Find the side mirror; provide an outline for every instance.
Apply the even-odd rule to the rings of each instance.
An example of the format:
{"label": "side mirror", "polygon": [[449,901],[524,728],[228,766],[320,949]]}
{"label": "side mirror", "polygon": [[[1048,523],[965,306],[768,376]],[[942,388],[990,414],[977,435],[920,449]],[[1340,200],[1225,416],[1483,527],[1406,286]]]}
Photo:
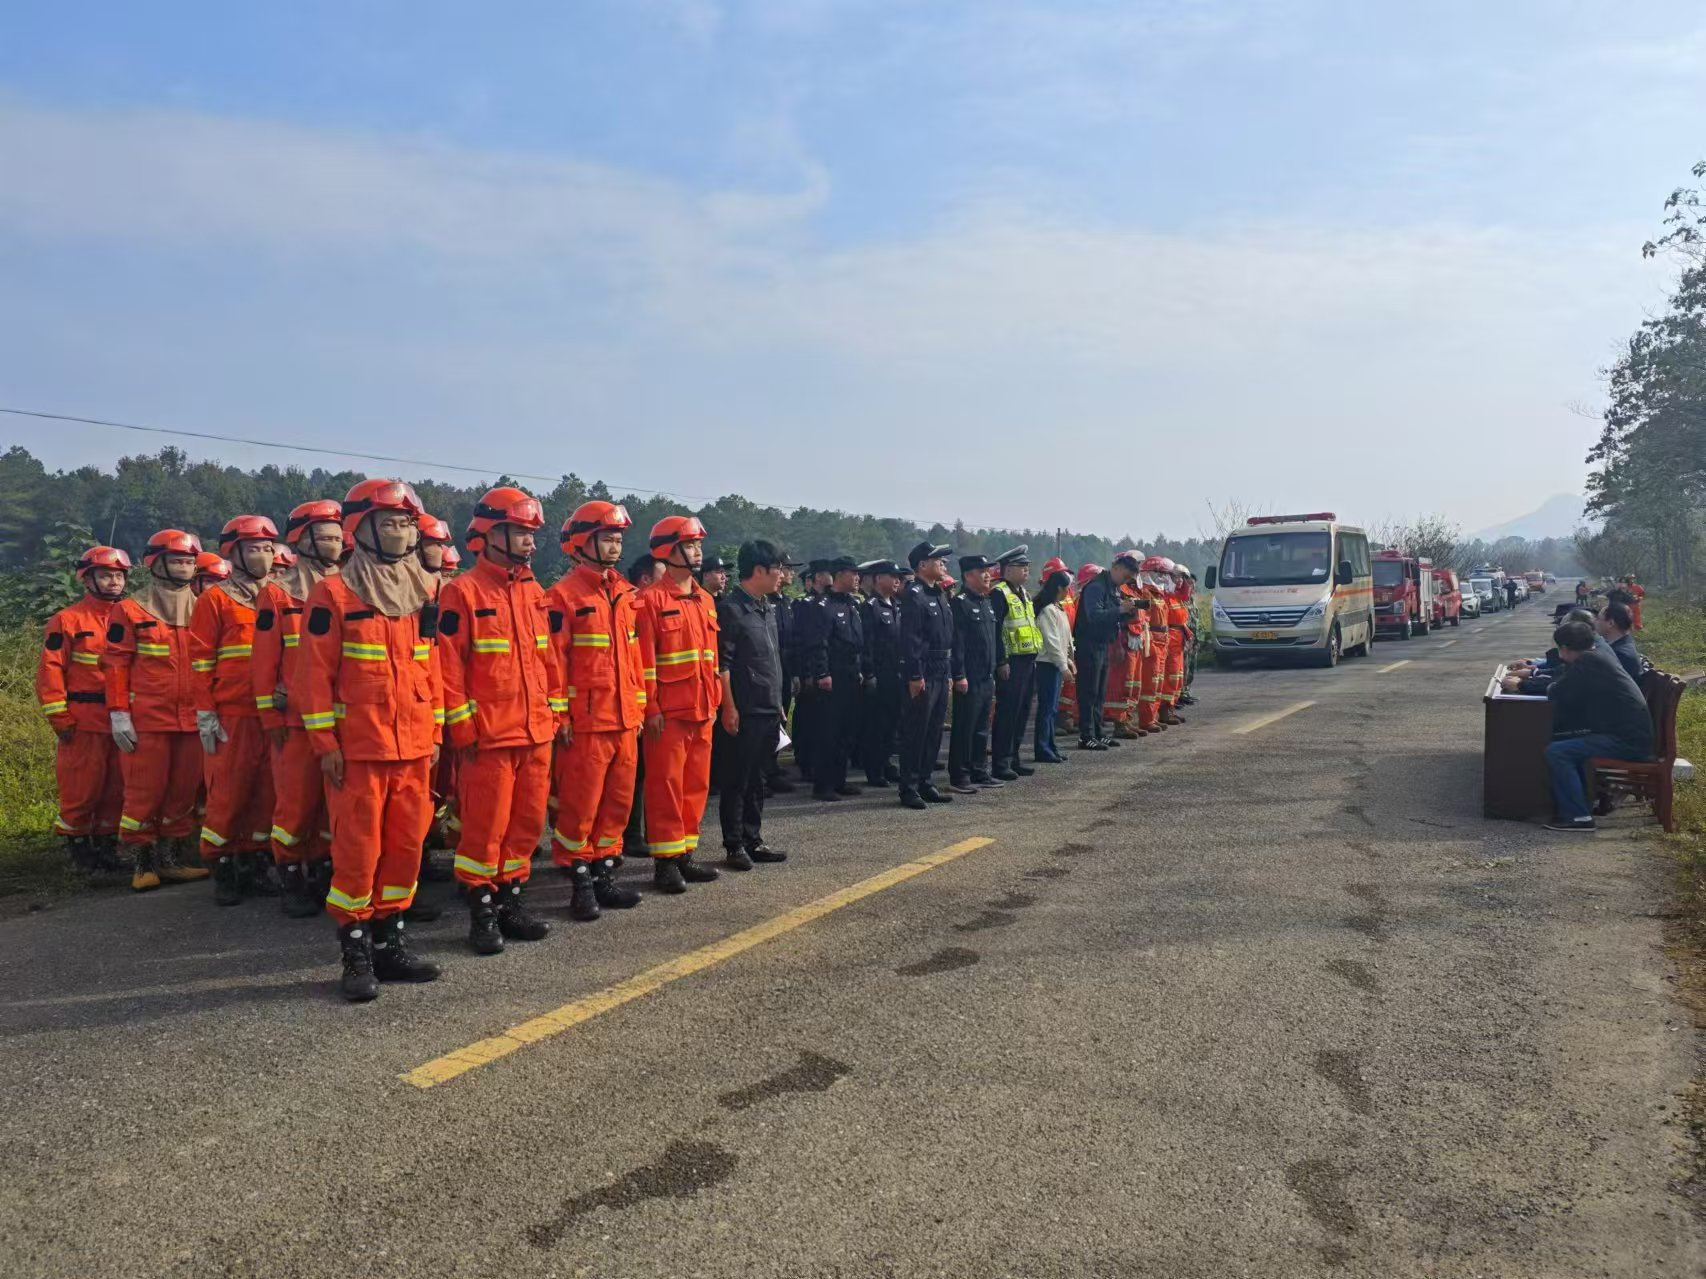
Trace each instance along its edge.
{"label": "side mirror", "polygon": [[1334,580],[1335,585],[1352,585],[1354,575],[1351,563],[1347,560],[1341,560],[1338,565]]}
{"label": "side mirror", "polygon": [[1210,566],[1205,569],[1204,576],[1204,585],[1207,590],[1214,590],[1216,586],[1218,574],[1215,566]]}

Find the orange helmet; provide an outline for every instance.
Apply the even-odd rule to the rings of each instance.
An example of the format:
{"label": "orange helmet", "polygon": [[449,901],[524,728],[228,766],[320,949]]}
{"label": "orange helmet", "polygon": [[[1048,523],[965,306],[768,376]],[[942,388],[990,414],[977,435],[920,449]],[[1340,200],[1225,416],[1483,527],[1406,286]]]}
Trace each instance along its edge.
{"label": "orange helmet", "polygon": [[353,539],[353,534],[363,518],[373,512],[383,510],[399,510],[407,512],[417,519],[423,514],[423,508],[411,485],[401,480],[380,478],[362,481],[350,489],[340,508],[341,523],[347,540]]}
{"label": "orange helmet", "polygon": [[203,551],[196,555],[196,576],[208,578],[217,581],[229,579],[231,572],[231,564],[215,552]]}
{"label": "orange helmet", "polygon": [[593,540],[599,532],[627,529],[632,526],[632,520],[625,506],[601,500],[583,502],[562,526],[560,540],[562,547],[568,554],[594,561]]}
{"label": "orange helmet", "polygon": [[447,523],[435,516],[423,513],[416,519],[421,542],[439,543],[449,546],[453,541],[453,536]]}
{"label": "orange helmet", "polygon": [[1045,580],[1050,575],[1056,572],[1065,571],[1070,572],[1067,564],[1060,556],[1056,555],[1045,563],[1042,569],[1042,576]]}
{"label": "orange helmet", "polygon": [[286,542],[294,542],[300,533],[314,523],[325,522],[340,524],[342,519],[340,503],[329,499],[317,499],[300,504],[291,510],[287,519],[284,535]]}
{"label": "orange helmet", "polygon": [[504,486],[489,490],[477,504],[465,536],[470,549],[477,550],[482,547],[491,528],[501,524],[513,524],[525,529],[536,530],[544,525],[543,511],[537,499],[517,488]]}
{"label": "orange helmet", "polygon": [[128,554],[121,549],[102,545],[87,549],[75,563],[75,574],[82,579],[90,571],[97,568],[114,569],[128,573],[132,567]]}
{"label": "orange helmet", "polygon": [[1078,569],[1075,582],[1080,589],[1097,577],[1104,571],[1102,566],[1088,561]]}
{"label": "orange helmet", "polygon": [[152,535],[148,542],[143,558],[144,565],[151,567],[161,556],[166,554],[199,555],[202,551],[202,546],[197,535],[176,529],[164,529]]}
{"label": "orange helmet", "polygon": [[655,524],[651,531],[649,544],[652,556],[667,561],[671,560],[677,546],[685,542],[705,540],[707,533],[697,516],[685,515],[667,516]]}
{"label": "orange helmet", "polygon": [[441,563],[441,572],[447,572],[457,569],[460,565],[460,555],[457,549],[452,543],[444,547]]}
{"label": "orange helmet", "polygon": [[297,562],[297,554],[287,545],[280,544],[275,550],[274,567],[275,571],[293,567]]}
{"label": "orange helmet", "polygon": [[263,516],[253,515],[240,515],[229,520],[222,529],[218,543],[222,551],[234,546],[238,542],[248,540],[277,540],[278,532],[271,520]]}

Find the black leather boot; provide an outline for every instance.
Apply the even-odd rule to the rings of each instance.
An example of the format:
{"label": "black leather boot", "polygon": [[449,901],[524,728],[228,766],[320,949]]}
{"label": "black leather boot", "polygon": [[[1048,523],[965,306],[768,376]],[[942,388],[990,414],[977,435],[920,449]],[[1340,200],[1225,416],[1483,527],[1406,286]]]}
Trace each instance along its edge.
{"label": "black leather boot", "polygon": [[272,879],[270,858],[266,854],[255,852],[237,854],[235,859],[240,890],[245,895],[269,897],[278,896],[280,891]]}
{"label": "black leather boot", "polygon": [[716,868],[695,863],[691,853],[686,853],[677,858],[682,878],[689,883],[704,883],[719,879],[720,873]]}
{"label": "black leather boot", "polygon": [[212,869],[212,879],[216,904],[222,906],[233,906],[241,903],[243,895],[239,883],[236,863],[232,855],[222,855],[216,860]]}
{"label": "black leather boot", "polygon": [[399,914],[372,921],[372,964],[374,976],[380,981],[425,982],[436,980],[441,972],[438,964],[420,958],[411,953],[406,942],[404,921]]}
{"label": "black leather boot", "polygon": [[304,865],[299,863],[287,863],[279,869],[281,892],[281,906],[284,914],[291,918],[308,918],[320,913],[321,904],[312,891]]}
{"label": "black leather boot", "polygon": [[633,889],[616,882],[613,876],[617,863],[615,858],[607,857],[599,860],[593,872],[593,885],[598,905],[607,909],[629,909],[639,905],[642,899],[641,894]]}
{"label": "black leather boot", "polygon": [[68,854],[73,867],[80,872],[93,873],[99,869],[98,859],[91,838],[87,836],[72,836],[67,839],[66,844]]}
{"label": "black leather boot", "polygon": [[510,940],[535,941],[544,939],[550,932],[550,924],[532,916],[525,907],[523,885],[519,882],[498,887],[495,891],[498,927],[503,937]]}
{"label": "black leather boot", "polygon": [[487,888],[472,888],[467,892],[470,917],[469,945],[477,954],[490,955],[501,953],[504,949],[504,935],[499,929],[496,903],[494,899],[494,890]]}
{"label": "black leather boot", "polygon": [[[374,957],[368,924],[358,922],[345,925],[337,931],[342,954],[343,970],[339,989],[346,1000],[354,1002],[372,1001],[378,994],[378,981],[374,974]],[[219,882],[217,869],[214,883]]]}
{"label": "black leather boot", "polygon": [[594,885],[591,864],[577,859],[569,869],[572,888],[570,907],[570,917],[577,922],[594,922],[600,918],[601,912]]}
{"label": "black leather boot", "polygon": [[660,892],[672,895],[686,893],[686,884],[679,865],[680,858],[654,858],[654,887]]}

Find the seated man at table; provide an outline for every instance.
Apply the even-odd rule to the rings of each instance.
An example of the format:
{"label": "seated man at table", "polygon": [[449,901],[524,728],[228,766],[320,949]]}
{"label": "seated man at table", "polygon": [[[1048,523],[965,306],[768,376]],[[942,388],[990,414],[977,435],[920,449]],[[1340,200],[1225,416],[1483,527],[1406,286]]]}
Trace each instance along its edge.
{"label": "seated man at table", "polygon": [[1553,634],[1563,671],[1547,690],[1552,710],[1552,741],[1544,752],[1551,775],[1555,814],[1547,829],[1591,833],[1596,827],[1587,803],[1582,767],[1589,758],[1602,757],[1634,761],[1650,759],[1653,739],[1651,718],[1644,696],[1610,649],[1585,622],[1569,622]]}
{"label": "seated man at table", "polygon": [[1632,610],[1624,603],[1614,602],[1604,606],[1595,624],[1596,632],[1608,645],[1622,667],[1637,683],[1641,678],[1645,664],[1636,649],[1632,634],[1633,620]]}
{"label": "seated man at table", "polygon": [[[1501,684],[1505,691],[1534,695],[1545,695],[1552,682],[1564,668],[1559,659],[1558,650],[1554,647],[1539,658],[1519,658],[1509,664]],[[1560,625],[1575,622],[1583,623],[1597,630],[1597,616],[1589,609],[1575,608],[1571,610]]]}

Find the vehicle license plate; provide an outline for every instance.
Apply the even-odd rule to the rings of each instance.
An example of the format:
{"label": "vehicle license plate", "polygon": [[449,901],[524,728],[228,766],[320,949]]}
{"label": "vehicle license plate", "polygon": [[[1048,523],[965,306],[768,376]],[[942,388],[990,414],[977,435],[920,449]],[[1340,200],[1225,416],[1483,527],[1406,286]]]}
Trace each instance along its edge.
{"label": "vehicle license plate", "polygon": [[1251,639],[1259,640],[1273,640],[1278,638],[1275,631],[1252,631]]}

